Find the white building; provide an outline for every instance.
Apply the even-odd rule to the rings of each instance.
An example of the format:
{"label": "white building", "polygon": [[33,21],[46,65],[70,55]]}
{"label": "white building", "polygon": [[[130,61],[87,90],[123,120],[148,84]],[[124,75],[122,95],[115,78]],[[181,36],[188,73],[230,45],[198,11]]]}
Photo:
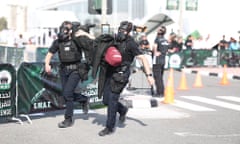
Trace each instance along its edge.
{"label": "white building", "polygon": [[[238,2],[235,0],[209,0],[211,1],[200,0],[112,0],[113,6],[113,10],[112,14],[106,16],[107,24],[108,22],[115,31],[121,20],[129,20],[134,22],[134,24],[141,25],[145,25],[149,26],[147,30],[154,33],[148,33],[150,37],[155,35],[155,29],[167,18],[170,22],[164,24],[170,24],[171,19],[174,23],[168,26],[168,32],[175,31],[173,32],[179,33],[185,37],[193,31],[198,30],[203,37],[209,34],[215,39],[214,41],[222,39],[222,35],[226,35],[227,38],[233,35],[235,36],[239,30],[240,21],[237,20]],[[50,25],[55,24],[57,29],[60,25],[59,21],[70,17],[62,15],[62,19],[56,16],[46,15],[40,18],[33,15],[40,11],[44,11],[48,10],[53,11],[67,11],[74,17],[83,24],[91,22],[100,26],[102,22],[102,15],[92,15],[88,13],[88,0],[24,0],[32,3],[28,7],[27,12],[26,25],[27,31],[37,28],[42,27],[43,20],[45,25],[49,24]],[[192,11],[186,10],[186,6],[192,5],[194,7],[195,1],[197,1],[197,11]],[[167,9],[167,6],[178,7],[178,10],[171,10]],[[35,7],[32,7],[32,4],[35,4]],[[22,25],[19,22],[18,20],[18,25]],[[149,25],[153,23],[157,25]]]}
{"label": "white building", "polygon": [[[224,34],[228,36],[237,34],[237,32],[239,29],[240,21],[237,20],[237,15],[238,5],[236,0],[225,0],[221,1],[217,0],[206,1],[202,0],[112,0],[113,4],[113,12],[111,15],[107,15],[107,23],[111,24],[114,27],[118,27],[120,20],[130,20],[139,24],[144,24],[148,21],[147,18],[150,18],[158,14],[165,14],[175,22],[169,27],[170,31],[179,32],[185,36],[196,30],[197,30],[204,36],[209,34],[213,37],[217,37],[217,39],[221,39],[222,35]],[[74,12],[77,17],[81,23],[89,22],[101,24],[101,15],[92,15],[88,14],[88,0],[48,0],[46,4],[46,2],[38,9],[47,10],[70,11]],[[195,1],[197,1],[197,11],[192,11],[186,10],[186,5],[188,1],[188,7],[191,3],[194,7]],[[176,4],[179,8],[178,10],[167,10],[167,3],[170,3],[170,7]]]}

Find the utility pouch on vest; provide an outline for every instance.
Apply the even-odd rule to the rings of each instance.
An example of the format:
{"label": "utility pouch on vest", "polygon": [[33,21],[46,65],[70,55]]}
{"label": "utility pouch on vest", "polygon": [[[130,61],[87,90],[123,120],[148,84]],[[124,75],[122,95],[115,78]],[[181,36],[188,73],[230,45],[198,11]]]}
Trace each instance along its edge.
{"label": "utility pouch on vest", "polygon": [[111,89],[113,93],[121,93],[124,88],[128,82],[128,78],[127,74],[121,73],[114,73],[110,82],[111,86]]}
{"label": "utility pouch on vest", "polygon": [[81,80],[85,81],[86,80],[88,79],[88,73],[90,69],[90,66],[88,64],[84,63],[80,63],[79,65],[78,63],[78,71],[81,78]]}

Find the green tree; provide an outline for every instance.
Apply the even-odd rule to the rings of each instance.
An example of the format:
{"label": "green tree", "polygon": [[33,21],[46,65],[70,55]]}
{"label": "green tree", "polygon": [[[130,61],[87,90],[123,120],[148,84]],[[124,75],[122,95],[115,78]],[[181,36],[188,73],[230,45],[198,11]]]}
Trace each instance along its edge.
{"label": "green tree", "polygon": [[7,29],[7,21],[5,17],[1,17],[0,20],[0,31],[4,30],[2,29]]}

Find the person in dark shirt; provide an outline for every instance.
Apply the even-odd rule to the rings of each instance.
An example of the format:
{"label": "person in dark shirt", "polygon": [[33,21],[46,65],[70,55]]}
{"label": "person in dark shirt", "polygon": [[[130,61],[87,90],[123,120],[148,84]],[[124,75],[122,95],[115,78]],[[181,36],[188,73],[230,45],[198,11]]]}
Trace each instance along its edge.
{"label": "person in dark shirt", "polygon": [[154,42],[153,49],[154,58],[153,61],[153,74],[155,82],[156,89],[157,90],[152,92],[154,97],[163,97],[164,95],[164,83],[163,79],[164,71],[165,61],[165,57],[169,49],[170,45],[168,41],[169,40],[165,38],[166,31],[166,27],[165,26],[161,26],[158,28],[157,35],[157,36]]}
{"label": "person in dark shirt", "polygon": [[192,50],[193,46],[193,39],[192,35],[188,35],[186,40],[184,44],[187,50]]}
{"label": "person in dark shirt", "polygon": [[222,41],[221,39],[218,44],[219,48],[219,50],[226,50],[228,47],[228,43],[225,39],[225,35],[223,35],[222,37]]}

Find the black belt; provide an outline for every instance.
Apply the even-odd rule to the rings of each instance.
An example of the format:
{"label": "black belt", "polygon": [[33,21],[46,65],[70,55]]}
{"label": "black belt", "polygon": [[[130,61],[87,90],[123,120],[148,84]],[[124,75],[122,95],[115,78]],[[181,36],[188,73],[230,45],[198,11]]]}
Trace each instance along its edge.
{"label": "black belt", "polygon": [[78,69],[78,64],[71,64],[67,65],[63,65],[63,67],[64,67],[71,70],[74,69]]}

